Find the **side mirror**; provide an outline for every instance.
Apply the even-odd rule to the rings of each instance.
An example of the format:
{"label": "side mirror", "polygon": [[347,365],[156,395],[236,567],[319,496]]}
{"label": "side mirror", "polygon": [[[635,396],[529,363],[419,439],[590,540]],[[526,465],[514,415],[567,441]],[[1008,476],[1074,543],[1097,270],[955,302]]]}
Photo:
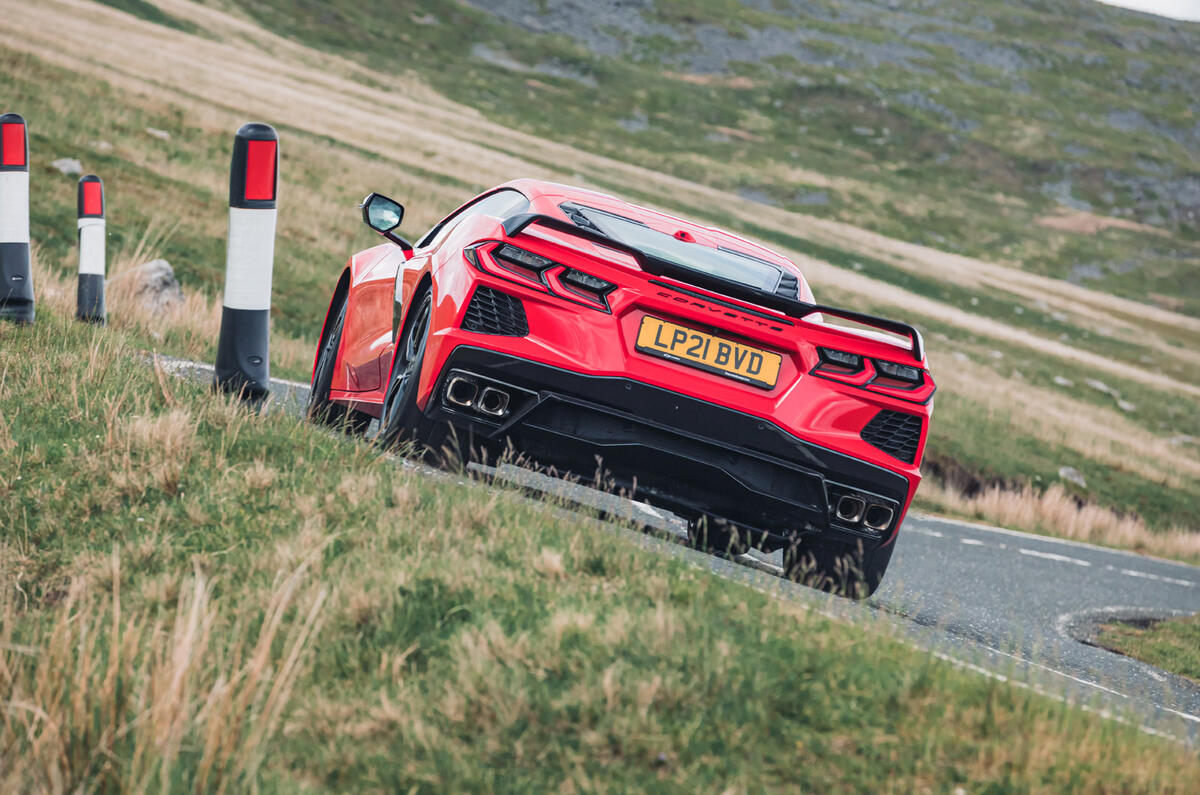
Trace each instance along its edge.
{"label": "side mirror", "polygon": [[364,223],[369,227],[393,242],[406,251],[412,251],[412,245],[394,232],[400,225],[404,216],[404,207],[399,203],[381,194],[370,193],[360,205]]}

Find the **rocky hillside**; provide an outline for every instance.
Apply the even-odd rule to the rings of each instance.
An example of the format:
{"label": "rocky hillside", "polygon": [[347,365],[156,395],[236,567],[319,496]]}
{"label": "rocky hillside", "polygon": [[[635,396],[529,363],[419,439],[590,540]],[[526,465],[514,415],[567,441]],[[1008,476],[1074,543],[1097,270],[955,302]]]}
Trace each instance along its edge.
{"label": "rocky hillside", "polygon": [[1200,23],[1177,22],[1109,7],[1090,0],[889,0],[612,0],[472,0],[468,3],[379,0],[252,0],[237,5],[278,32],[359,58],[386,75],[415,70],[447,94],[507,124],[720,187],[764,203],[859,224],[895,237],[1009,264],[1200,315],[1200,282],[1187,277],[1200,263]]}

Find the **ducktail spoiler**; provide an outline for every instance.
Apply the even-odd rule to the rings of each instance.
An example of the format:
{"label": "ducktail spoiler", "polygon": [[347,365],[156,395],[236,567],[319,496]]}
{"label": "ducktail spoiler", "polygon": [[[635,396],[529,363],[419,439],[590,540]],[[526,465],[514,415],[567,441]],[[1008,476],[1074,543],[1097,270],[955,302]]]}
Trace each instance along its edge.
{"label": "ducktail spoiler", "polygon": [[721,296],[736,298],[754,305],[775,309],[790,317],[801,319],[817,314],[841,318],[899,335],[911,341],[910,351],[915,360],[921,363],[924,359],[924,345],[922,336],[916,328],[901,322],[829,306],[809,303],[758,290],[740,283],[694,270],[655,256],[596,231],[548,215],[527,213],[512,216],[502,222],[506,235],[513,238],[534,224],[569,234],[630,255],[636,260],[643,271],[659,277],[663,276],[712,291]]}

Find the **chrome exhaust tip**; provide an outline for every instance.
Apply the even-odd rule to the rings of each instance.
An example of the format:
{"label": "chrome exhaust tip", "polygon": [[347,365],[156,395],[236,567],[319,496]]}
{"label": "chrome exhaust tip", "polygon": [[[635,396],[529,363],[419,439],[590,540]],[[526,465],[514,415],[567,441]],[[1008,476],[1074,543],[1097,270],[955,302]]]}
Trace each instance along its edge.
{"label": "chrome exhaust tip", "polygon": [[510,400],[509,394],[502,390],[490,386],[484,388],[479,396],[476,407],[480,412],[491,416],[500,417],[507,413]]}
{"label": "chrome exhaust tip", "polygon": [[453,405],[466,409],[472,408],[478,393],[478,384],[472,379],[459,375],[455,375],[448,382],[445,392],[445,401]]}
{"label": "chrome exhaust tip", "polygon": [[839,520],[848,523],[856,523],[860,521],[866,508],[866,503],[862,498],[850,495],[846,495],[841,497],[837,505],[836,511],[836,515]]}
{"label": "chrome exhaust tip", "polygon": [[894,513],[892,508],[883,505],[873,504],[865,511],[864,524],[870,529],[881,532],[887,530],[892,521]]}

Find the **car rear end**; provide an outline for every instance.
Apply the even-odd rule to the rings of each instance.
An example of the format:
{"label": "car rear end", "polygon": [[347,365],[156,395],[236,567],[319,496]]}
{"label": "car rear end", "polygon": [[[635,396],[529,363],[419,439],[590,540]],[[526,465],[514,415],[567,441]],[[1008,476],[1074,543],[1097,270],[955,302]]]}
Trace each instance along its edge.
{"label": "car rear end", "polygon": [[[808,535],[877,547],[893,538],[917,487],[933,392],[919,336],[902,324],[811,305],[793,296],[808,292],[796,273],[784,267],[783,295],[729,285],[709,274],[678,268],[573,222],[542,215],[508,220],[489,240],[473,242],[462,251],[461,276],[441,280],[443,320],[430,340],[423,400],[427,415],[450,421],[464,438],[497,452],[508,443],[539,465],[627,493],[691,518],[706,516],[753,532],[764,549],[778,548]],[[859,330],[837,325],[855,319]]]}

